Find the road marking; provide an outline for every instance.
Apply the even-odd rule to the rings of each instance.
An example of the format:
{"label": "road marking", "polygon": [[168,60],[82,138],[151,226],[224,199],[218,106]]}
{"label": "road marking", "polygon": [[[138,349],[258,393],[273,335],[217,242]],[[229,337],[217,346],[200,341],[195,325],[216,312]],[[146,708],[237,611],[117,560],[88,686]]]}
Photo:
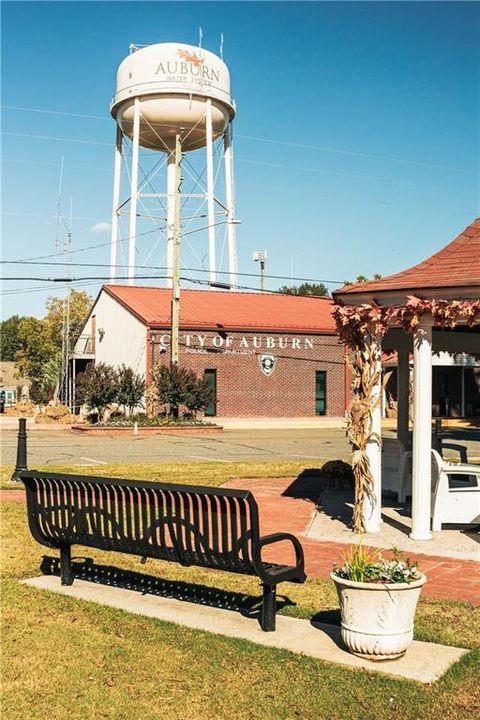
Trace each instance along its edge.
{"label": "road marking", "polygon": [[320,459],[318,455],[313,456],[309,455],[302,454],[284,453],[276,453],[281,456],[296,457],[308,459]]}
{"label": "road marking", "polygon": [[215,462],[219,462],[224,463],[233,462],[230,460],[224,460],[207,456],[193,455],[187,455],[187,457],[205,460]]}
{"label": "road marking", "polygon": [[88,461],[93,463],[107,465],[108,463],[104,461],[97,460],[86,457],[80,457],[80,459]]}

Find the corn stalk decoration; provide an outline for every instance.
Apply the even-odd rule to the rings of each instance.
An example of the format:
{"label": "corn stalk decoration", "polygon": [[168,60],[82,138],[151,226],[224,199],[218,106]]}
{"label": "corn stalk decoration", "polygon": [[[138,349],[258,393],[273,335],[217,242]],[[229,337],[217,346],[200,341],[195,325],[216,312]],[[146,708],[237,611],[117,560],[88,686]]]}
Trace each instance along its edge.
{"label": "corn stalk decoration", "polygon": [[375,302],[354,306],[336,305],[333,312],[341,342],[349,349],[348,361],[351,374],[351,383],[354,397],[347,410],[347,436],[352,448],[352,466],[355,482],[355,500],[352,522],[353,532],[365,533],[364,506],[366,500],[375,503],[374,484],[367,448],[372,442],[381,445],[381,437],[373,431],[373,413],[381,401],[381,392],[377,398],[374,393],[380,379],[376,360],[378,349],[377,344],[385,334],[389,325],[401,325],[406,333],[414,333],[423,315],[429,314],[435,327],[453,328],[459,323],[471,326],[480,323],[480,300],[470,301],[424,300],[415,296],[408,296],[406,304],[402,306],[382,307]]}

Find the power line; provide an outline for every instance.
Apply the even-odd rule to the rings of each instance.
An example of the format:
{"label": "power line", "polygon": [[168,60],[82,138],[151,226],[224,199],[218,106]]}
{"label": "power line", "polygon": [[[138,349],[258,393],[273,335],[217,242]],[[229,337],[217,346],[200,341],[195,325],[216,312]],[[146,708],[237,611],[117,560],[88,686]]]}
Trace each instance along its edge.
{"label": "power line", "polygon": [[[317,151],[369,159],[380,160],[385,160],[396,163],[418,166],[430,167],[436,169],[468,174],[475,174],[475,171],[457,167],[427,162],[423,161],[400,158],[385,155],[352,150],[328,146],[322,146],[300,143],[273,138],[245,135],[236,133],[234,137],[247,140],[300,148]],[[17,106],[1,105],[3,109],[18,111],[57,115],[106,121],[112,119],[108,116],[91,115],[46,109]],[[155,125],[161,126],[166,124],[158,123],[152,123]]]}
{"label": "power line", "polygon": [[[272,275],[266,274],[265,279],[288,280],[292,282],[326,283],[328,284],[343,285],[343,281],[312,278],[286,276],[280,275]],[[59,262],[48,262],[24,260],[1,260],[0,265],[38,265],[61,266],[65,263]],[[68,264],[72,267],[81,267],[110,268],[110,264],[102,263],[73,263]],[[149,266],[136,265],[137,269],[162,270],[166,270],[167,266],[161,266],[147,265]],[[210,273],[208,269],[202,268],[183,267],[182,270],[188,272]],[[251,277],[258,278],[258,273],[252,273],[238,272],[237,275],[244,277]],[[217,274],[229,275],[230,271],[222,271],[218,270]],[[116,264],[114,268],[121,268],[125,266],[121,264]]]}
{"label": "power line", "polygon": [[[24,260],[8,261],[10,263],[23,263],[52,258],[53,257],[57,257],[63,253],[52,253],[52,254],[23,259]],[[107,246],[110,246],[111,240],[105,242],[72,250],[70,254],[82,252]],[[163,228],[159,226],[135,235],[135,239],[162,230]],[[129,241],[129,237],[119,238],[118,243]],[[6,260],[1,262],[7,262]]]}
{"label": "power line", "polygon": [[[331,171],[318,168],[299,166],[288,164],[274,163],[240,158],[236,157],[236,162],[273,167],[304,172],[311,172],[319,174],[324,174],[342,177],[346,177],[383,183],[410,184],[407,182],[399,181],[392,179],[339,171]],[[61,141],[111,147],[110,143],[73,138],[54,136],[49,136],[3,131],[1,132],[6,135],[46,140],[55,141]]]}
{"label": "power line", "polygon": [[74,138],[70,138],[62,136],[48,136],[24,133],[21,133],[1,130],[2,134],[12,136],[54,141],[61,141],[100,146],[111,147],[111,143]]}
{"label": "power line", "polygon": [[[58,167],[58,163],[51,162],[47,161],[33,160],[20,159],[16,158],[3,158],[3,163],[8,162],[22,164],[31,164],[47,166],[51,166]],[[111,168],[103,167],[98,167],[81,165],[66,163],[65,166],[69,168],[76,169],[82,169],[92,171],[111,172]]]}
{"label": "power line", "polygon": [[[379,178],[365,175],[342,172],[331,171],[315,168],[304,167],[287,164],[271,163],[247,159],[243,159],[236,157],[236,162],[282,168],[293,170],[312,172],[331,175],[351,177],[357,179],[362,179],[388,183],[389,182],[397,182],[388,178]],[[70,138],[63,136],[50,136],[21,133],[6,131],[1,131],[5,135],[35,139],[55,141],[61,141],[111,147],[111,144],[97,141],[93,141],[77,138]]]}
{"label": "power line", "polygon": [[[100,275],[98,276],[70,277],[50,277],[28,276],[16,276],[4,277],[3,280],[8,281],[18,281],[40,282],[55,283],[50,287],[55,288],[60,284],[69,284],[91,282],[107,281],[111,278],[106,275]],[[237,285],[234,289],[249,291],[262,294],[272,294],[292,297],[291,294],[278,290],[260,289],[256,287]],[[212,283],[208,280],[180,276],[180,280],[183,282],[211,287]],[[171,276],[155,274],[157,275],[146,275],[136,276],[135,280],[168,280]],[[325,299],[329,296],[307,295],[309,296],[294,296],[297,297],[308,297],[314,299]],[[22,291],[21,287],[20,289],[8,290],[0,294],[4,295]],[[116,280],[129,280],[129,275],[118,276]],[[229,289],[226,285],[225,290]],[[41,289],[44,291],[47,287]],[[31,289],[36,291],[36,288]]]}
{"label": "power line", "polygon": [[2,105],[1,108],[16,111],[33,112],[45,114],[62,115],[62,116],[77,117],[89,119],[106,120],[112,119],[108,116],[91,115],[61,111],[47,109],[33,108],[17,106],[6,105]]}
{"label": "power line", "polygon": [[[58,290],[58,283],[52,285],[47,285],[39,287],[38,286],[23,288],[24,287],[16,288],[11,288],[7,290],[0,292],[1,296],[22,294],[26,294],[40,292],[45,292],[51,290]],[[96,286],[99,284],[96,282],[76,282],[74,281],[71,283],[79,287],[87,287]]]}
{"label": "power line", "polygon": [[[387,185],[391,184],[418,187],[431,187],[430,183],[414,183],[407,181],[398,180],[393,178],[385,178],[347,172],[328,170],[321,168],[308,167],[289,164],[275,163],[236,157],[236,162],[278,168],[295,171],[329,175],[339,177],[347,177],[355,179],[381,183]],[[106,143],[75,138],[16,133],[7,131],[1,131],[3,134],[44,140],[61,141],[90,144],[100,146],[112,147],[110,143]],[[470,174],[475,173],[473,171],[449,168],[454,171]],[[436,170],[440,167],[432,165]],[[447,190],[450,188],[446,187],[441,189]]]}

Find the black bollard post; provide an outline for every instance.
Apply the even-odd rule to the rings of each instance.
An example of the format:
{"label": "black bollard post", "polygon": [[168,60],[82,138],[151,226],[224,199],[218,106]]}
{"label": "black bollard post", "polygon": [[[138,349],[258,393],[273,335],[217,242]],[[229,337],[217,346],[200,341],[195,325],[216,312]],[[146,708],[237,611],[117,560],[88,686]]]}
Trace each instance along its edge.
{"label": "black bollard post", "polygon": [[19,426],[17,448],[17,454],[16,465],[12,477],[12,481],[19,481],[19,473],[23,470],[27,470],[27,441],[26,422],[26,418],[19,418]]}

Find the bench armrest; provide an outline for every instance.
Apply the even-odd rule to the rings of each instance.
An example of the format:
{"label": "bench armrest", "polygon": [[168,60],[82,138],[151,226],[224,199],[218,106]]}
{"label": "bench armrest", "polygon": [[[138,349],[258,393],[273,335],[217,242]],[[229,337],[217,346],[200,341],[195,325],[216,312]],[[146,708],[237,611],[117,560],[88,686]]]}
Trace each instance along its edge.
{"label": "bench armrest", "polygon": [[295,551],[295,571],[301,571],[304,575],[304,557],[303,548],[297,537],[289,533],[277,532],[259,538],[257,547],[258,549],[257,559],[261,565],[261,551],[264,546],[287,540],[291,542]]}

